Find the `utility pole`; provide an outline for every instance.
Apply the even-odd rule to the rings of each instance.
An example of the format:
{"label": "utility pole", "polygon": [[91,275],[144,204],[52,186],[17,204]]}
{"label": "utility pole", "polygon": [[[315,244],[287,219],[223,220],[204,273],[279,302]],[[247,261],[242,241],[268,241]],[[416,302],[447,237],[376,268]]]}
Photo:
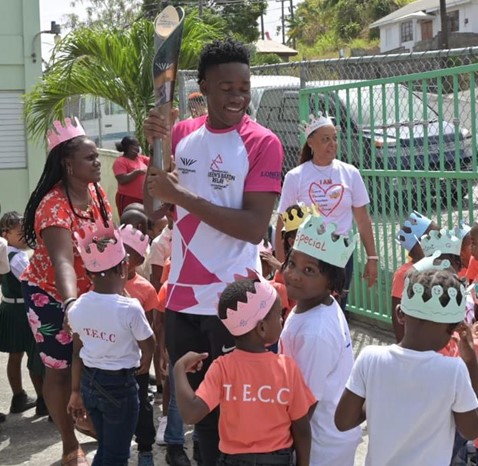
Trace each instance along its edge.
{"label": "utility pole", "polygon": [[282,44],[285,45],[285,9],[284,4],[285,0],[280,0],[281,2],[281,16],[282,40]]}
{"label": "utility pole", "polygon": [[261,38],[263,41],[265,37],[264,30],[264,16],[262,12],[261,17],[261,21],[260,19],[261,27]]}
{"label": "utility pole", "polygon": [[[293,0],[290,0],[290,8],[289,6],[290,12],[290,17],[292,24],[294,20],[294,9]],[[292,43],[294,50],[296,47],[296,39],[294,38],[292,38]]]}
{"label": "utility pole", "polygon": [[448,20],[447,15],[446,0],[440,0],[440,10],[441,30],[439,39],[439,47],[442,49],[449,49],[448,36]]}
{"label": "utility pole", "polygon": [[198,14],[199,18],[202,18],[203,14],[203,0],[198,0],[199,4],[198,5]]}

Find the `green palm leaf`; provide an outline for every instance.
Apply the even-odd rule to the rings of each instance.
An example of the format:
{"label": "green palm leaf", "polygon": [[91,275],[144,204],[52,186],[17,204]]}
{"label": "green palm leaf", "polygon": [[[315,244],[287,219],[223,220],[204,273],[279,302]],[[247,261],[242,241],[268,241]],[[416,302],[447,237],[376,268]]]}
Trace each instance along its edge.
{"label": "green palm leaf", "polygon": [[[70,98],[82,95],[90,95],[104,98],[124,108],[135,124],[136,135],[142,146],[146,147],[143,134],[143,121],[148,111],[153,105],[152,61],[154,56],[153,23],[147,20],[137,20],[128,30],[84,28],[73,31],[57,44],[52,60],[52,65],[45,73],[42,79],[25,98],[25,116],[27,128],[30,136],[35,139],[44,138],[46,131],[55,119],[65,119],[65,108]],[[200,51],[205,43],[220,37],[222,32],[217,25],[204,24],[198,16],[196,11],[190,11],[186,17],[179,65],[180,69],[191,69],[197,66]]]}

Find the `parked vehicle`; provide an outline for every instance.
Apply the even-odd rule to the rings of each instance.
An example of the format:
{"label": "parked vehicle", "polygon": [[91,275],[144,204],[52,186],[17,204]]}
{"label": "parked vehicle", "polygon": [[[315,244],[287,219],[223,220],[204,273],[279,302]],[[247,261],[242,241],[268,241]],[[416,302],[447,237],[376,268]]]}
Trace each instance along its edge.
{"label": "parked vehicle", "polygon": [[[436,171],[471,171],[471,152],[467,139],[467,130],[446,121],[439,121],[438,114],[429,106],[425,106],[421,99],[402,85],[398,85],[396,91],[393,84],[369,87],[353,87],[348,90],[342,89],[330,93],[320,92],[321,88],[338,85],[337,81],[317,81],[306,83],[307,87],[320,89],[317,93],[311,94],[309,104],[309,113],[321,112],[334,118],[339,131],[339,156],[361,169],[413,171],[417,170]],[[298,157],[302,146],[299,128],[299,87],[295,89],[267,89],[256,111],[257,121],[275,132],[282,141],[286,155],[284,167],[285,172],[297,165]],[[403,189],[403,178],[395,178],[394,183],[395,192]],[[455,199],[459,181],[455,180],[451,183],[452,195]],[[439,194],[434,185],[432,195]],[[445,182],[441,182],[442,189]]]}

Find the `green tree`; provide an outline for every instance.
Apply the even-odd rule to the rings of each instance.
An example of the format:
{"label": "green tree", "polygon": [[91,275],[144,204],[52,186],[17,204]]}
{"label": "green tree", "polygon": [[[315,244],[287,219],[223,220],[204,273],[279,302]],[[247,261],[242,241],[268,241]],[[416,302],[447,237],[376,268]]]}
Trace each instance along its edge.
{"label": "green tree", "polygon": [[[65,106],[71,96],[90,95],[104,98],[123,107],[135,123],[136,135],[144,148],[143,121],[148,111],[153,105],[152,59],[154,55],[153,32],[153,22],[143,19],[135,22],[127,29],[97,29],[81,28],[73,31],[58,43],[54,51],[53,63],[44,75],[42,80],[25,98],[25,114],[28,131],[32,137],[42,138],[53,120],[65,118]],[[179,69],[192,69],[196,67],[199,53],[205,43],[222,36],[222,31],[203,23],[193,11],[186,15]]]}

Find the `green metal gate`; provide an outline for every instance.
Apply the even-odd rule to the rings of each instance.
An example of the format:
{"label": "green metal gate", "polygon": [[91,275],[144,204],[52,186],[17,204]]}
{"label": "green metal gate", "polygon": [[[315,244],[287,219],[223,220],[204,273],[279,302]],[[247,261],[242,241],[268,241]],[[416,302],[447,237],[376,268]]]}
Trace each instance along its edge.
{"label": "green metal gate", "polygon": [[362,81],[321,88],[307,88],[300,91],[300,121],[306,121],[310,113],[323,112],[334,118],[338,129],[339,147],[338,158],[359,167],[371,197],[370,209],[378,253],[380,257],[378,284],[369,290],[361,277],[366,255],[362,246],[354,256],[354,278],[348,303],[351,311],[385,321],[391,320],[391,285],[394,271],[408,259],[395,240],[399,228],[411,211],[416,210],[435,220],[439,225],[455,229],[461,220],[471,224],[474,220],[474,181],[477,175],[476,92],[477,64],[370,81]]}

